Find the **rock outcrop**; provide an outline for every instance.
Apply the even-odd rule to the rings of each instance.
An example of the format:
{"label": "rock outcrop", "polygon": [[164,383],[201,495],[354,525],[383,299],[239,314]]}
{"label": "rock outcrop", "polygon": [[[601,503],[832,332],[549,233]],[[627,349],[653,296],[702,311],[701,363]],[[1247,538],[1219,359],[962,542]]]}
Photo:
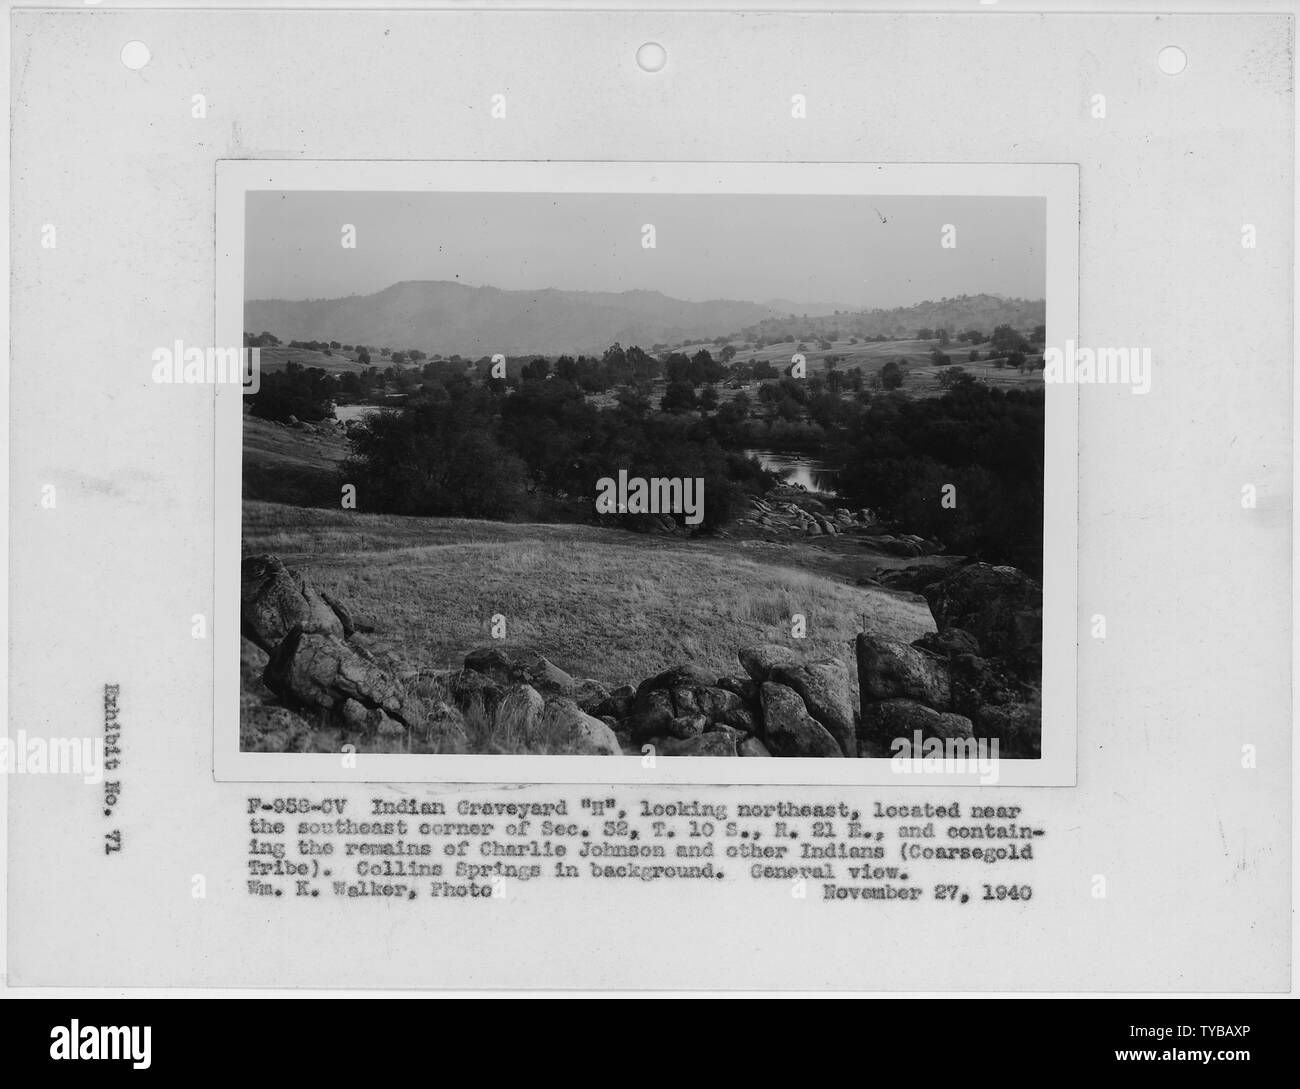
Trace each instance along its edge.
{"label": "rock outcrop", "polygon": [[[853,700],[851,667],[837,657],[806,658],[794,647],[772,642],[739,648],[736,658],[744,673],[720,677],[692,662],[676,664],[636,684],[614,685],[570,674],[535,649],[493,645],[468,652],[460,669],[429,669],[410,663],[399,649],[370,634],[374,629],[350,606],[317,589],[273,555],[245,559],[241,592],[241,626],[244,636],[270,655],[262,679],[284,706],[272,710],[274,742],[303,751],[326,751],[314,737],[376,738],[377,751],[542,753],[577,755],[634,755],[648,746],[664,757],[887,758],[894,739],[996,739],[1002,756],[1033,758],[1041,753],[1041,592],[1037,583],[1015,569],[974,563],[923,587],[939,629],[911,643],[863,631],[854,643],[858,701]],[[824,535],[861,526],[862,519],[844,511],[796,515]]]}
{"label": "rock outcrop", "polygon": [[241,562],[241,633],[270,655],[293,628],[305,633],[331,635],[347,639],[352,633],[350,616],[346,624],[332,601],[309,585],[300,573],[287,567],[275,555],[248,556]]}
{"label": "rock outcrop", "polygon": [[980,739],[997,742],[1000,758],[1038,758],[1041,753],[1041,678],[1042,598],[1040,585],[1019,570],[976,562],[921,587],[939,629],[908,644],[865,632],[857,637],[856,647],[861,705],[861,738],[877,753],[898,738]]}

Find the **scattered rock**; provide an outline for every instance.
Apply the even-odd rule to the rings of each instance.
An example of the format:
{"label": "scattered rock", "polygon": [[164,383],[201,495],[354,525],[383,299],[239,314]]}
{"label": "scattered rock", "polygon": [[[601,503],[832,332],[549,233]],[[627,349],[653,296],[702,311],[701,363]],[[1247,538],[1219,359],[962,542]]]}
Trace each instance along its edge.
{"label": "scattered rock", "polygon": [[622,751],[614,731],[604,722],[583,712],[572,699],[557,697],[547,701],[534,729],[534,735],[527,739],[530,748],[547,747],[552,752],[580,755],[621,755]]}
{"label": "scattered rock", "polygon": [[525,649],[517,649],[510,652],[500,647],[487,647],[474,650],[465,656],[465,668],[483,675],[501,686],[517,683],[529,684],[545,695],[573,695],[577,682],[567,673],[560,669],[539,653]]}
{"label": "scattered rock", "polygon": [[935,731],[940,728],[940,713],[912,699],[902,698],[892,698],[863,704],[862,713],[862,736],[888,747],[889,743],[900,738],[910,741],[918,731],[923,737],[938,736]]}
{"label": "scattered rock", "polygon": [[[388,673],[361,657],[338,635],[306,632],[295,626],[271,655],[263,673],[263,683],[287,703],[338,713],[350,699],[366,711],[378,709],[407,726],[419,725],[422,717],[419,705],[408,702],[396,680]],[[360,712],[353,708],[354,721]]]}
{"label": "scattered rock", "polygon": [[713,723],[706,726],[704,732],[707,733],[719,733],[724,734],[729,737],[737,744],[744,740],[747,735],[745,731],[720,723]]}
{"label": "scattered rock", "polygon": [[758,698],[758,686],[756,682],[748,677],[740,677],[729,676],[718,679],[717,687],[736,693],[747,704],[754,704]]}
{"label": "scattered rock", "polygon": [[622,685],[611,691],[604,702],[592,712],[598,717],[610,716],[620,721],[631,714],[637,690],[631,685]]}
{"label": "scattered rock", "polygon": [[799,655],[790,648],[776,644],[762,644],[739,649],[738,656],[740,663],[754,681],[761,683],[767,680],[772,669],[778,665],[794,665],[799,663]]}
{"label": "scattered rock", "polygon": [[572,693],[572,698],[585,713],[596,714],[596,709],[604,704],[609,699],[609,691],[604,685],[593,679],[580,679],[575,682]]}
{"label": "scattered rock", "polygon": [[575,681],[568,673],[560,669],[539,653],[529,651],[522,651],[514,655],[515,679],[529,684],[545,695],[551,694],[568,696],[574,691]]}
{"label": "scattered rock", "polygon": [[690,664],[672,667],[641,683],[637,689],[637,695],[658,689],[709,687],[716,683],[716,677],[700,667]]}
{"label": "scattered rock", "polygon": [[952,659],[949,664],[953,709],[972,717],[982,706],[1007,704],[1020,702],[1026,694],[1026,686],[1002,663],[964,653]]}
{"label": "scattered rock", "polygon": [[480,673],[501,685],[508,685],[515,682],[513,663],[510,657],[500,647],[488,647],[474,650],[464,657],[464,668]]}
{"label": "scattered rock", "polygon": [[737,748],[739,755],[743,757],[771,757],[772,754],[760,739],[751,736],[740,743]]}
{"label": "scattered rock", "polygon": [[761,726],[757,715],[753,712],[746,708],[738,708],[725,712],[714,720],[714,724],[729,726],[749,734],[755,734],[761,732]]}
{"label": "scattered rock", "polygon": [[913,641],[912,645],[935,654],[951,657],[964,654],[980,655],[979,643],[973,635],[959,628],[951,627],[941,631],[927,634]]}
{"label": "scattered rock", "polygon": [[661,745],[657,747],[658,752],[663,756],[734,757],[738,755],[735,740],[727,734],[719,732],[709,732],[685,740],[669,737],[663,739]]}
{"label": "scattered rock", "polygon": [[1041,656],[1042,628],[1042,590],[1039,584],[1017,568],[976,563],[964,567],[926,588],[924,592],[939,628],[959,627],[973,634],[985,655],[1035,659]]}
{"label": "scattered rock", "polygon": [[306,633],[345,636],[345,625],[325,597],[313,588],[298,571],[287,567],[274,555],[246,556],[241,563],[241,633],[270,655],[293,628],[297,628]]}
{"label": "scattered rock", "polygon": [[[901,738],[911,742],[918,731],[924,739],[972,738],[975,734],[970,718],[950,712],[938,712],[913,700],[900,698],[875,702],[864,708],[862,725],[864,738],[887,749],[893,741]],[[884,755],[893,755],[888,750]]]}
{"label": "scattered rock", "polygon": [[802,757],[841,757],[843,752],[833,736],[809,714],[803,701],[794,690],[779,684],[764,682],[760,690],[764,727],[764,740],[769,749],[777,756]]}
{"label": "scattered rock", "polygon": [[952,738],[967,739],[974,737],[974,732],[972,720],[965,716],[951,712],[944,712],[939,714],[939,720],[933,728],[933,735],[939,738],[946,739]]}
{"label": "scattered rock", "polygon": [[659,689],[651,689],[636,696],[632,713],[628,721],[629,730],[633,739],[640,740],[664,734],[676,715],[669,692]]}
{"label": "scattered rock", "polygon": [[871,700],[906,698],[918,700],[934,708],[945,709],[949,706],[951,697],[950,681],[945,663],[902,641],[868,633],[860,633],[855,641],[860,692],[865,716],[867,703]]}
{"label": "scattered rock", "polygon": [[676,717],[668,725],[667,732],[670,737],[681,739],[691,738],[703,733],[709,722],[705,716],[696,714]]}
{"label": "scattered rock", "polygon": [[1041,708],[1033,704],[1020,703],[995,706],[985,706],[978,711],[976,717],[976,736],[998,739],[999,744],[999,756],[1010,758],[1039,758],[1041,754]]}
{"label": "scattered rock", "polygon": [[837,658],[827,658],[798,665],[777,665],[771,670],[770,679],[795,691],[802,699],[808,711],[836,740],[845,756],[854,756],[856,752],[856,735],[848,669],[844,662]]}

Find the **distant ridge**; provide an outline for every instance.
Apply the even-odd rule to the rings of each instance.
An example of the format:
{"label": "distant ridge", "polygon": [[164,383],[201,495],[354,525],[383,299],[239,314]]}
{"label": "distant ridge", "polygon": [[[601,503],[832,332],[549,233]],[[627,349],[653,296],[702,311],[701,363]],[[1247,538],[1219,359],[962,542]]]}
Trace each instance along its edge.
{"label": "distant ridge", "polygon": [[837,331],[842,335],[914,337],[919,330],[944,328],[953,334],[974,327],[988,334],[998,325],[1008,324],[1018,329],[1025,329],[1045,323],[1045,299],[1030,300],[983,293],[922,302],[906,307],[849,311],[804,318],[785,315],[766,318],[743,330],[751,336],[761,335],[769,339],[791,335],[801,339]]}
{"label": "distant ridge", "polygon": [[598,354],[614,342],[644,347],[728,337],[804,338],[837,332],[841,335],[914,337],[920,329],[947,328],[951,334],[973,327],[987,333],[1003,323],[1023,330],[1045,322],[1045,301],[1006,298],[990,294],[966,295],[897,308],[829,311],[827,307],[771,299],[773,305],[723,299],[695,302],[673,298],[657,291],[589,292],[554,289],[509,290],[444,281],[402,281],[374,294],[315,300],[255,300],[245,303],[245,331],[269,331],[284,340],[328,341],[478,357],[495,353]]}
{"label": "distant ridge", "polygon": [[519,353],[601,352],[612,343],[649,345],[724,335],[772,316],[772,309],[758,304],[728,300],[692,302],[672,298],[656,291],[583,292],[554,289],[514,290],[472,286],[450,281],[403,281],[371,295],[321,300],[254,300],[245,304],[245,329],[251,332],[270,331],[283,339],[325,340],[480,357],[494,352]]}

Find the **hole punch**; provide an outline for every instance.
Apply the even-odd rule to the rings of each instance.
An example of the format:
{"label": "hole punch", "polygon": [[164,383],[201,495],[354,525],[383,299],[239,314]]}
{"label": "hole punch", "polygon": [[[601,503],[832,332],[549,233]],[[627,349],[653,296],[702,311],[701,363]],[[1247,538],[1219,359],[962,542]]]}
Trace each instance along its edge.
{"label": "hole punch", "polygon": [[663,69],[667,62],[667,53],[663,46],[656,42],[647,42],[639,47],[636,54],[637,63],[642,70],[650,73],[657,72]]}
{"label": "hole punch", "polygon": [[1160,70],[1167,75],[1178,75],[1186,68],[1188,58],[1184,50],[1176,46],[1166,46],[1158,54],[1157,63]]}
{"label": "hole punch", "polygon": [[121,61],[126,68],[137,71],[142,69],[151,61],[151,52],[146,44],[136,39],[125,44],[121,52]]}

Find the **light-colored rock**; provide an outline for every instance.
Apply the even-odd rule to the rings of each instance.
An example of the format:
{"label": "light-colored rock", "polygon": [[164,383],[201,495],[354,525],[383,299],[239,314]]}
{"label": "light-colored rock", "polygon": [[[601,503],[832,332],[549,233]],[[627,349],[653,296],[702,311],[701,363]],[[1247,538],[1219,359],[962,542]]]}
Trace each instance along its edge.
{"label": "light-colored rock", "polygon": [[241,633],[270,655],[293,628],[298,628],[304,633],[346,637],[344,622],[321,593],[311,586],[299,571],[286,567],[274,554],[245,557],[241,564]]}
{"label": "light-colored rock", "polygon": [[663,756],[734,757],[738,755],[735,740],[727,734],[719,732],[708,732],[684,740],[671,737],[664,738],[658,750]]}
{"label": "light-colored rock", "polygon": [[771,670],[770,679],[795,691],[802,699],[808,711],[836,740],[845,756],[856,756],[856,736],[848,667],[842,660],[833,657],[794,665],[778,665]]}
{"label": "light-colored rock", "polygon": [[760,683],[767,680],[772,669],[778,665],[793,665],[799,663],[800,657],[793,649],[777,644],[762,644],[743,648],[738,651],[738,657],[742,666],[753,680]]}
{"label": "light-colored rock", "polygon": [[538,743],[545,745],[550,752],[577,755],[621,755],[622,751],[615,733],[606,723],[585,713],[571,699],[556,697],[547,701],[538,722],[535,735]]}
{"label": "light-colored rock", "polygon": [[802,699],[790,688],[770,682],[764,682],[760,690],[763,718],[763,737],[766,745],[775,756],[792,757],[843,757],[843,751],[829,732],[809,714]]}
{"label": "light-colored rock", "polygon": [[857,669],[864,717],[867,701],[897,698],[915,699],[937,709],[946,709],[950,706],[951,686],[946,664],[923,651],[899,640],[868,633],[859,633],[856,642]]}

